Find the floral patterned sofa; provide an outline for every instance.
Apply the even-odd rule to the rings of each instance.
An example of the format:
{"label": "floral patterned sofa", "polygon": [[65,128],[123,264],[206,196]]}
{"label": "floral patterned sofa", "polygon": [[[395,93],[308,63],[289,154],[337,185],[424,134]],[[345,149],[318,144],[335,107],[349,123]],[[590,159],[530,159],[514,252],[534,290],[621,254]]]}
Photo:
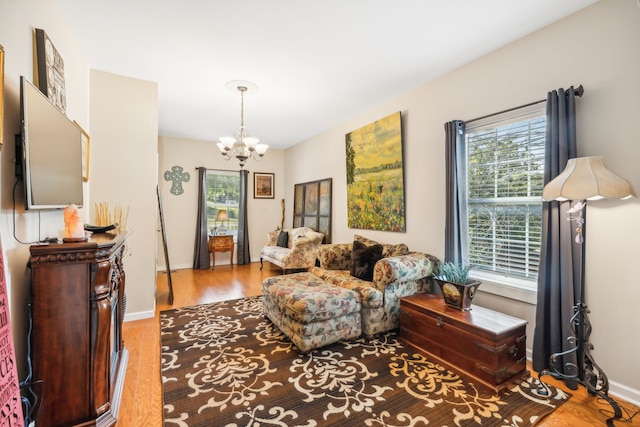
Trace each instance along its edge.
{"label": "floral patterned sofa", "polygon": [[[312,267],[309,271],[326,282],[357,292],[360,296],[362,329],[362,333],[368,337],[399,327],[400,298],[418,293],[430,292],[432,275],[438,264],[438,259],[434,256],[416,252],[410,252],[405,244],[382,244],[382,258],[374,264],[372,282],[351,275],[353,244],[347,243],[321,245],[318,251],[319,267]],[[375,245],[375,241],[356,235],[354,239],[368,246]]]}
{"label": "floral patterned sofa", "polygon": [[[317,248],[319,267],[312,267],[306,272],[267,278],[262,283],[264,313],[301,351],[306,352],[332,343],[342,339],[350,339],[363,334],[368,337],[399,327],[400,297],[431,291],[431,278],[439,260],[434,256],[409,251],[406,245],[381,245],[360,236],[355,236],[354,242],[346,244],[325,244]],[[352,275],[362,276],[353,267],[360,254],[354,247],[376,248],[378,254],[370,262],[370,276],[363,279]]]}
{"label": "floral patterned sofa", "polygon": [[263,261],[267,261],[282,268],[284,273],[295,270],[306,270],[316,264],[317,254],[318,249],[322,243],[324,235],[307,227],[299,227],[290,229],[276,230],[268,233],[268,243],[260,250],[260,256],[261,270],[263,267]]}

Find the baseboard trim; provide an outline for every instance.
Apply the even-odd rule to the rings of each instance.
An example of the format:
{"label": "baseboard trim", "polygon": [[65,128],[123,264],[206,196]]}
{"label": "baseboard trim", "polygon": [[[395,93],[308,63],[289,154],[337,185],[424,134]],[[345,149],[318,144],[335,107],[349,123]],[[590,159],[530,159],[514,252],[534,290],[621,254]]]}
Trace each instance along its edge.
{"label": "baseboard trim", "polygon": [[[171,268],[172,272],[174,270],[187,269],[191,269],[194,267],[190,264],[181,264],[179,265],[172,265]],[[156,268],[156,272],[166,272],[166,267],[163,265],[157,265]]]}
{"label": "baseboard trim", "polygon": [[151,318],[155,317],[155,311],[152,311],[148,310],[150,311],[145,311],[125,314],[123,321],[126,322]]}
{"label": "baseboard trim", "polygon": [[[620,398],[636,406],[640,406],[640,390],[634,389],[623,384],[613,381],[609,380],[609,394],[614,397]],[[532,361],[532,350],[527,348],[526,353],[527,360]]]}
{"label": "baseboard trim", "polygon": [[620,398],[636,406],[640,406],[640,390],[634,389],[625,385],[616,382],[610,381],[609,386],[610,384],[609,393],[611,395]]}

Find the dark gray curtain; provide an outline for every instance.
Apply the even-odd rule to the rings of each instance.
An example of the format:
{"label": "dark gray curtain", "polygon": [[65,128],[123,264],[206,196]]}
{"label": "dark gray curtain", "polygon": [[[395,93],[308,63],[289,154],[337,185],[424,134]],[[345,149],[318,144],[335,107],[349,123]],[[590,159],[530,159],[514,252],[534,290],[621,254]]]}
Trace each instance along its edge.
{"label": "dark gray curtain", "polygon": [[248,171],[244,170],[240,170],[240,189],[239,212],[237,238],[237,265],[249,264],[251,262],[250,257],[250,252],[248,230],[247,202],[248,198],[247,192],[248,188]]}
{"label": "dark gray curtain", "polygon": [[193,269],[206,269],[210,268],[210,258],[208,250],[207,216],[206,207],[206,168],[202,167],[198,167],[198,182],[199,186],[198,191],[198,198],[197,215],[195,239],[194,250],[194,256]]}
{"label": "dark gray curtain", "polygon": [[[542,243],[538,279],[536,318],[533,345],[532,366],[534,370],[540,371],[546,368],[556,368],[560,370],[568,363],[576,363],[575,352],[557,361],[554,367],[549,366],[549,358],[552,354],[568,350],[574,346],[567,341],[567,337],[574,335],[571,329],[571,319],[574,313],[573,307],[579,298],[580,280],[580,245],[574,243],[575,232],[567,214],[572,202],[543,202],[542,217]],[[575,108],[575,93],[572,86],[567,91],[561,90],[548,92],[546,108],[546,137],[544,183],[546,184],[563,171],[569,159],[577,157]]]}
{"label": "dark gray curtain", "polygon": [[466,203],[466,183],[465,134],[465,123],[459,120],[455,120],[445,123],[446,148],[445,152],[446,162],[446,212],[445,235],[445,262],[468,263],[468,260],[464,261],[462,248],[468,246],[468,220],[466,215],[461,215],[461,209]]}

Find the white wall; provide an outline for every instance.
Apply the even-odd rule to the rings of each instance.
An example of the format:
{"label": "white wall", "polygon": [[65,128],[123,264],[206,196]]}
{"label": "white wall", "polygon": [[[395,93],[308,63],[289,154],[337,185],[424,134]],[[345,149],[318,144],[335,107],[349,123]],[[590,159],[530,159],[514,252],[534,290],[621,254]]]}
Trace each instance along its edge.
{"label": "white wall", "polygon": [[[166,137],[159,137],[159,162],[158,179],[162,199],[169,259],[171,269],[191,268],[193,264],[194,244],[196,225],[198,189],[198,174],[197,167],[202,166],[208,168],[235,171],[239,170],[239,164],[235,158],[225,162],[214,141],[200,141]],[[250,253],[252,263],[259,261],[259,251],[266,242],[266,234],[281,224],[281,201],[284,197],[284,151],[270,149],[260,163],[250,159],[244,169],[250,170],[249,177],[248,215],[249,229]],[[274,199],[253,199],[253,176],[254,172],[266,172],[275,174],[274,183],[275,188]],[[173,166],[181,166],[190,176],[190,180],[182,185],[184,193],[177,195],[170,194],[172,182],[164,179],[164,171],[171,171]],[[158,231],[157,264],[159,270],[165,271],[165,262],[160,231]],[[216,254],[216,264],[229,264],[230,252]],[[236,255],[238,251],[234,251],[234,265]]]}
{"label": "white wall", "polygon": [[[249,200],[251,257],[256,260],[266,232],[280,224],[280,199],[286,198],[286,226],[290,226],[294,183],[333,177],[333,242],[349,241],[356,232],[384,242],[406,242],[410,248],[442,256],[444,249],[444,122],[454,119],[469,119],[544,98],[548,90],[583,83],[587,92],[578,102],[579,155],[603,155],[608,167],[628,179],[640,192],[640,146],[635,128],[640,112],[640,48],[640,10],[634,0],[602,0],[595,5],[425,85],[371,109],[283,153],[276,150],[268,152],[263,163],[247,165],[252,172],[275,172],[276,196],[274,200]],[[171,196],[161,174],[177,163],[195,176],[195,167],[202,164],[211,168],[236,169],[231,162],[220,162],[212,143],[193,142],[207,147],[196,148],[196,159],[178,163],[180,146],[190,142],[161,138],[159,169],[155,147],[151,148],[151,117],[141,109],[136,112],[145,115],[143,122],[116,134],[107,128],[117,122],[99,121],[92,111],[89,122],[89,72],[85,59],[71,36],[55,2],[48,0],[0,0],[0,42],[5,48],[5,95],[4,146],[1,153],[1,198],[0,225],[16,350],[22,378],[24,371],[26,335],[26,306],[29,292],[28,247],[13,239],[13,136],[19,129],[19,75],[33,79],[33,27],[44,28],[65,61],[68,117],[77,120],[92,136],[91,201],[105,200],[133,205],[129,224],[135,233],[129,239],[131,256],[125,259],[130,314],[153,311],[156,243],[156,180],[161,185],[167,218],[171,228],[168,235],[171,265],[191,266],[193,244],[177,245],[182,237],[194,235],[194,220],[181,210],[195,188],[187,185],[183,196]],[[640,300],[640,287],[634,282],[640,243],[640,203],[635,200],[622,202],[606,201],[590,203],[587,243],[587,301],[590,307],[595,358],[613,381],[612,390],[640,402],[640,373],[635,366],[640,356],[639,325],[634,304]],[[404,112],[407,233],[392,233],[347,229],[344,134],[396,111]],[[23,213],[19,184],[16,235],[24,242],[58,234],[63,225],[61,212]],[[533,306],[482,293],[477,302],[528,320],[529,344],[533,333]],[[92,84],[92,89],[118,109],[124,106],[105,92],[124,82],[114,76],[97,76],[108,85],[103,89]],[[137,81],[130,88],[151,102],[150,109],[157,108],[149,83]],[[136,137],[141,135],[143,147],[132,152]],[[124,196],[123,189],[133,186],[132,195]],[[98,162],[111,169],[99,172]],[[127,94],[118,92],[114,96],[124,99]]]}
{"label": "white wall", "polygon": [[[333,177],[333,242],[350,241],[356,232],[382,242],[406,242],[410,249],[427,252],[442,258],[444,253],[445,201],[444,122],[455,119],[467,120],[545,98],[549,90],[581,84],[585,86],[585,95],[577,101],[578,151],[580,156],[602,155],[610,169],[628,179],[640,192],[640,144],[636,130],[640,109],[640,48],[640,9],[634,0],[602,0],[594,5],[408,93],[386,102],[286,151],[285,162],[287,169],[285,186],[287,207],[292,205],[294,184],[327,177]],[[640,371],[636,368],[640,355],[640,325],[635,306],[640,299],[640,286],[635,282],[640,244],[640,201],[598,201],[589,204],[586,271],[587,302],[591,310],[593,354],[612,382],[612,392],[640,402]],[[396,111],[403,112],[406,190],[406,234],[348,229],[345,166],[345,134]],[[526,319],[529,349],[532,343],[535,309],[532,305],[480,292],[476,303]],[[287,223],[291,223],[291,209],[287,209]]]}
{"label": "white wall", "polygon": [[[62,211],[25,211],[22,182],[15,189],[16,205],[14,210],[12,198],[15,181],[14,174],[14,135],[20,132],[20,93],[19,82],[21,74],[34,83],[34,28],[44,29],[64,61],[67,113],[68,118],[79,122],[85,130],[89,130],[88,108],[89,90],[89,73],[87,63],[63,19],[55,2],[44,0],[0,0],[0,42],[5,48],[5,68],[4,87],[5,103],[3,137],[4,144],[1,153],[1,184],[0,237],[2,241],[5,263],[5,273],[10,303],[11,318],[20,377],[24,378],[26,371],[26,350],[28,319],[27,306],[30,290],[30,271],[27,267],[30,243],[46,237],[58,237],[64,226]],[[88,200],[88,185],[85,185],[85,204]],[[85,219],[88,211],[85,207],[80,213]]]}
{"label": "white wall", "polygon": [[155,313],[155,275],[157,198],[156,194],[158,161],[158,89],[155,83],[93,70],[91,74],[91,115],[92,119],[90,185],[92,203],[107,202],[111,208],[117,205],[129,210],[127,229],[131,234],[127,238],[127,255],[124,259],[126,278],[127,309],[125,320],[153,317]]}
{"label": "white wall", "polygon": [[5,269],[19,373],[22,379],[26,373],[26,346],[28,323],[27,307],[30,290],[30,271],[27,267],[30,244],[46,237],[58,237],[64,226],[62,211],[25,212],[21,183],[16,187],[15,226],[13,200],[15,150],[12,137],[20,130],[19,77],[23,75],[34,82],[34,28],[43,28],[64,60],[67,115],[70,119],[78,121],[91,137],[91,156],[90,179],[85,185],[85,206],[80,212],[87,223],[92,200],[116,202],[133,205],[129,223],[134,232],[128,239],[129,257],[125,258],[125,269],[127,276],[128,311],[139,316],[154,315],[155,301],[155,233],[157,161],[157,88],[155,84],[100,75],[92,83],[97,92],[94,102],[104,102],[105,111],[100,111],[100,104],[89,115],[90,74],[88,65],[59,11],[57,3],[47,0],[0,0],[0,42],[5,48],[5,110],[1,167],[1,192],[0,231],[5,261]]}

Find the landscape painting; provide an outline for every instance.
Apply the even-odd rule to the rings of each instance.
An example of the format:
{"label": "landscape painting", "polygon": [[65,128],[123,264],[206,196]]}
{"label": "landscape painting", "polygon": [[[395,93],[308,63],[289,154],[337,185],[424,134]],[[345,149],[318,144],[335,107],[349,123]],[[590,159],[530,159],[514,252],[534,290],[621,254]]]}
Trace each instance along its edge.
{"label": "landscape painting", "polygon": [[348,228],[405,232],[405,211],[402,134],[401,125],[401,113],[397,112],[354,131],[346,135],[346,170],[347,180]]}

